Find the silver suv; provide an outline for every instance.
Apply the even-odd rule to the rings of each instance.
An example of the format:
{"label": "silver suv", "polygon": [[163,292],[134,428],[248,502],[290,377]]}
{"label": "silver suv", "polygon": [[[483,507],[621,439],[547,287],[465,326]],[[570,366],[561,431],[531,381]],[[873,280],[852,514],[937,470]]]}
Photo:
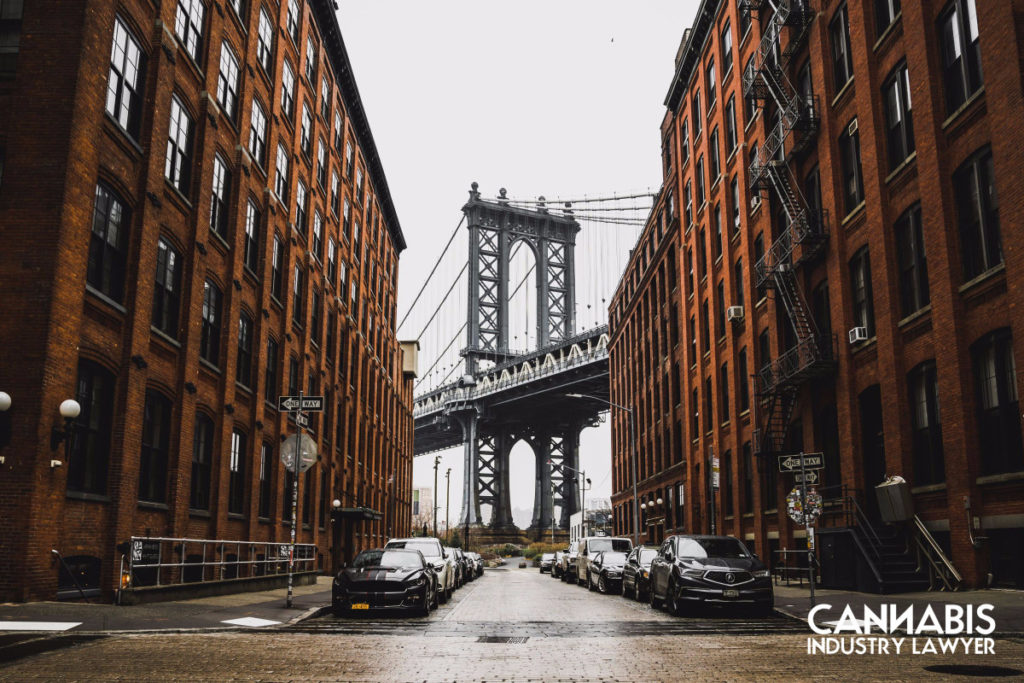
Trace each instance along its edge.
{"label": "silver suv", "polygon": [[581,538],[578,542],[578,555],[576,561],[576,580],[579,585],[590,585],[590,563],[596,554],[602,551],[611,551],[629,553],[632,549],[632,543],[630,538],[601,536],[597,537],[591,536]]}
{"label": "silver suv", "polygon": [[437,593],[439,601],[443,603],[450,599],[455,588],[455,573],[454,560],[451,554],[443,549],[438,539],[430,537],[416,537],[412,538],[390,539],[384,549],[412,549],[419,550],[434,568],[438,579]]}

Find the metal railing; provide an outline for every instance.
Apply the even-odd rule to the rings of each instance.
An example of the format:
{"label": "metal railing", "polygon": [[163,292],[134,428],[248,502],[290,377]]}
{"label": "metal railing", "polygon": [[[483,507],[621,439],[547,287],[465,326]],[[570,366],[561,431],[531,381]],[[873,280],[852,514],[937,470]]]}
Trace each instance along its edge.
{"label": "metal railing", "polygon": [[[121,568],[121,589],[219,581],[240,578],[251,578],[288,573],[289,543],[158,537],[133,537],[122,547]],[[314,571],[317,567],[316,546],[312,544],[295,544],[295,572]]]}
{"label": "metal railing", "polygon": [[962,583],[962,578],[958,571],[943,551],[924,523],[918,516],[914,514],[913,523],[915,532],[914,537],[919,555],[919,561],[922,557],[928,564],[930,589],[935,589],[936,578],[944,585],[940,590],[956,591]]}

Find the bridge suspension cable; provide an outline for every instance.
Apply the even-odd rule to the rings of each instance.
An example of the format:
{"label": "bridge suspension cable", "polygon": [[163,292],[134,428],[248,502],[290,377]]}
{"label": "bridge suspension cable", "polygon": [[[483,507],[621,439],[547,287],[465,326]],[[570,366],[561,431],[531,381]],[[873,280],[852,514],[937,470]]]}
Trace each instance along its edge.
{"label": "bridge suspension cable", "polygon": [[421,296],[427,287],[438,268],[451,245],[459,233],[460,229],[466,220],[464,214],[435,263],[409,308],[404,315],[398,325],[397,329],[400,330],[411,313],[414,309]]}

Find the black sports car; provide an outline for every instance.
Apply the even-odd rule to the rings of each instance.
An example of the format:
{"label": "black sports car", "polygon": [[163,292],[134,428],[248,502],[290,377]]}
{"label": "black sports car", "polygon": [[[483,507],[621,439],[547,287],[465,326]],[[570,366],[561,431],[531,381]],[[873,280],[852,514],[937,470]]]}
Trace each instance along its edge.
{"label": "black sports car", "polygon": [[418,550],[367,550],[360,553],[349,567],[343,567],[334,579],[332,591],[332,606],[335,616],[351,615],[363,610],[380,609],[406,609],[424,616],[437,607],[437,577],[432,567]]}
{"label": "black sports car", "polygon": [[617,594],[621,592],[623,568],[626,562],[627,553],[608,550],[597,553],[591,562],[591,568],[588,574],[588,589],[597,590],[603,593],[613,592]]}
{"label": "black sports car", "polygon": [[691,604],[743,604],[755,606],[765,617],[773,613],[774,597],[770,570],[736,538],[725,536],[688,536],[683,535],[666,538],[651,564],[650,574],[649,597],[652,608],[666,602],[673,613],[682,614]]}
{"label": "black sports car", "polygon": [[624,596],[630,596],[639,601],[646,599],[648,592],[650,568],[652,559],[657,555],[658,548],[649,546],[638,546],[631,551],[627,559],[623,572],[622,588]]}

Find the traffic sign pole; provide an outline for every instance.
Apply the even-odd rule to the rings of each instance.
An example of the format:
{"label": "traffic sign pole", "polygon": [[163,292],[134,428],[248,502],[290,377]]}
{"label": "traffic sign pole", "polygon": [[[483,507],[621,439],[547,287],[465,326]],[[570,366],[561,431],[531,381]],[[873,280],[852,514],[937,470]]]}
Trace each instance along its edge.
{"label": "traffic sign pole", "polygon": [[815,563],[814,532],[807,506],[807,474],[803,452],[801,452],[799,458],[800,458],[801,498],[801,505],[807,532],[808,558],[808,563],[810,587],[810,602],[812,609],[815,605]]}
{"label": "traffic sign pole", "polygon": [[290,542],[288,569],[286,607],[290,609],[293,603],[293,577],[296,543],[297,502],[298,498],[298,481],[300,472],[302,423],[303,414],[302,407],[302,389],[299,393],[299,406],[296,419],[295,450],[292,463],[293,475]]}

